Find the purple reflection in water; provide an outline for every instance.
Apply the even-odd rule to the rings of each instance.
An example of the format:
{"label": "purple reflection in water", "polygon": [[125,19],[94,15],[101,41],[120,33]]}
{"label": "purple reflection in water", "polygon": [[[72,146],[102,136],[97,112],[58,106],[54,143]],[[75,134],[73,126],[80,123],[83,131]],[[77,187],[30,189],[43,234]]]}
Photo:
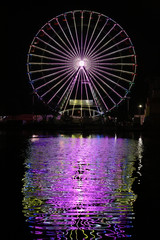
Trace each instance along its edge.
{"label": "purple reflection in water", "polygon": [[32,234],[42,236],[59,236],[59,239],[78,239],[77,234],[81,233],[83,237],[87,236],[91,239],[101,235],[104,239],[108,237],[115,239],[129,237],[129,229],[132,228],[132,222],[134,218],[133,203],[137,198],[131,188],[134,180],[132,176],[134,169],[134,163],[138,157],[139,152],[138,141],[130,139],[113,138],[97,136],[91,136],[84,138],[80,135],[76,136],[74,135],[70,137],[64,136],[45,138],[31,138],[30,147],[28,153],[28,157],[25,162],[26,170],[23,182],[23,192],[24,196],[23,203],[23,211],[27,221],[29,222]]}

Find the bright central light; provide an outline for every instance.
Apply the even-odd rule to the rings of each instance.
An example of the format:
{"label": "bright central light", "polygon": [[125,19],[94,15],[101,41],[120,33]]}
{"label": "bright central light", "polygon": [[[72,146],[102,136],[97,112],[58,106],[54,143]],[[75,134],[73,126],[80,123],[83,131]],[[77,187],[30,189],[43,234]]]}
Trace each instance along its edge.
{"label": "bright central light", "polygon": [[83,56],[85,57],[79,56],[75,57],[77,58],[73,58],[73,61],[72,59],[71,64],[73,64],[74,69],[77,70],[80,68],[81,69],[85,68],[85,70],[89,70],[91,66],[91,59],[88,59],[90,58]]}
{"label": "bright central light", "polygon": [[82,67],[84,66],[84,61],[82,60],[79,61],[79,66]]}

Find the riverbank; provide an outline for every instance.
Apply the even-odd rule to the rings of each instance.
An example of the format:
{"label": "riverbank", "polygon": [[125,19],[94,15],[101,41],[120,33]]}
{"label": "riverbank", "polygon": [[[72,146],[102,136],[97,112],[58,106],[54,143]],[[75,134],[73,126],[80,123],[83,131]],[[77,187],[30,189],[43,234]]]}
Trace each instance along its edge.
{"label": "riverbank", "polygon": [[118,124],[97,122],[79,122],[75,123],[71,122],[61,122],[63,121],[55,122],[47,122],[43,121],[39,122],[32,122],[25,124],[21,122],[15,121],[10,121],[6,122],[1,122],[0,125],[0,131],[15,131],[22,132],[20,131],[31,132],[47,132],[53,134],[58,132],[59,133],[77,133],[75,132],[90,134],[98,133],[103,134],[126,133],[130,132],[139,133],[143,133],[144,135],[151,136],[159,136],[159,129],[151,127],[152,126],[147,126],[128,124]]}

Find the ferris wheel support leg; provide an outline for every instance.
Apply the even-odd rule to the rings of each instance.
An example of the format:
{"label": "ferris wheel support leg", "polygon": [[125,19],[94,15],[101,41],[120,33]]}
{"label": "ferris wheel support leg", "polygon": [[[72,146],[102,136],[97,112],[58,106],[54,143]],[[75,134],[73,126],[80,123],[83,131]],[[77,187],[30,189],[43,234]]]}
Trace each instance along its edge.
{"label": "ferris wheel support leg", "polygon": [[67,106],[72,93],[76,82],[77,80],[80,69],[80,66],[77,70],[76,76],[75,77],[72,82],[72,84],[69,95],[67,100],[63,111],[65,111]]}
{"label": "ferris wheel support leg", "polygon": [[[77,86],[75,94],[75,96],[74,101],[75,99],[76,101],[78,91],[79,83],[79,77],[78,79]],[[75,100],[74,103],[72,109],[72,118],[74,114],[75,103]],[[77,75],[77,77],[78,77],[78,76]]]}
{"label": "ferris wheel support leg", "polygon": [[[85,68],[84,66],[83,69],[88,81],[89,81],[90,85],[89,85],[92,90],[91,91],[94,99],[97,106],[97,110],[102,113],[103,113],[103,109],[102,111],[103,108],[99,102],[98,104],[99,100],[97,103],[98,98],[97,100],[94,93],[95,92],[94,89],[95,89],[101,100],[107,110],[108,110],[108,107],[104,101],[103,98],[98,90],[95,85],[91,78],[90,79]],[[99,110],[100,107],[101,110]]]}

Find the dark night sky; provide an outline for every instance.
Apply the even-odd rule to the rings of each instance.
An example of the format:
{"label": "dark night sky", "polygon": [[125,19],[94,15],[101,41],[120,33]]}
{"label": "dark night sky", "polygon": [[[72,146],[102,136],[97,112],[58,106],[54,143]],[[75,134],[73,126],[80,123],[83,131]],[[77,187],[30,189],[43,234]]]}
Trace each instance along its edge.
{"label": "dark night sky", "polygon": [[31,94],[32,90],[30,86],[26,72],[26,59],[29,46],[34,36],[37,32],[47,21],[56,16],[67,11],[79,9],[84,9],[96,11],[104,14],[112,18],[124,28],[130,37],[134,45],[137,54],[138,68],[138,72],[134,87],[131,91],[132,102],[136,106],[145,100],[147,91],[148,79],[151,81],[156,76],[160,76],[159,58],[160,52],[160,36],[159,31],[160,17],[158,1],[143,1],[106,1],[70,1],[58,1],[26,1],[21,4],[12,4],[0,5],[1,11],[1,38],[2,42],[1,47],[1,57],[2,63],[1,68],[0,109],[0,114],[7,113],[25,113],[31,111]]}

